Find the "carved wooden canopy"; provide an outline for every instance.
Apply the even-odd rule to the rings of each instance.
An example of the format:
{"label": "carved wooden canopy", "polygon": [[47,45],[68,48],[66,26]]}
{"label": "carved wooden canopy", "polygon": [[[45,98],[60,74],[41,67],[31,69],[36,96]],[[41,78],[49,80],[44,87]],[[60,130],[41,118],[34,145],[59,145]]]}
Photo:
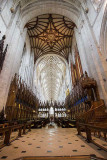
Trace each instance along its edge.
{"label": "carved wooden canopy", "polygon": [[62,56],[66,59],[68,58],[68,55],[71,51],[72,42],[72,38],[74,30],[75,25],[72,21],[65,17],[61,15],[51,14],[44,14],[46,15],[41,15],[31,20],[27,23],[25,27],[27,27],[28,31],[28,34],[30,38],[31,47],[34,51],[35,55],[35,61],[41,56],[49,53],[58,54]]}

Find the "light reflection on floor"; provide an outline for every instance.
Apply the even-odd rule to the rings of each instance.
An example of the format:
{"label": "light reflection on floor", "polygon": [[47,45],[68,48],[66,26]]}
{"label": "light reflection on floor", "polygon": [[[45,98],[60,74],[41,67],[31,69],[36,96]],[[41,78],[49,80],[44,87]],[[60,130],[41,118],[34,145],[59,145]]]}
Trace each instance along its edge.
{"label": "light reflection on floor", "polygon": [[55,125],[53,126],[47,126],[46,128],[38,129],[32,129],[32,131],[17,140],[16,140],[9,146],[7,146],[1,149],[0,156],[0,160],[1,158],[8,160],[13,160],[13,159],[25,156],[64,156],[83,155],[87,155],[94,154],[99,157],[106,158],[107,158],[107,152],[103,151],[104,150],[99,150],[99,148],[94,145],[90,143],[87,143],[82,137],[78,136],[77,135],[77,131],[76,129],[68,128],[59,128]]}

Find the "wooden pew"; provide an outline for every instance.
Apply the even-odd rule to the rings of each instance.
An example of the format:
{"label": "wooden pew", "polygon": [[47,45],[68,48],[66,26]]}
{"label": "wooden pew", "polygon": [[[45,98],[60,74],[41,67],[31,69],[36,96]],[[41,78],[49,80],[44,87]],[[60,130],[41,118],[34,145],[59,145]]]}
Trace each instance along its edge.
{"label": "wooden pew", "polygon": [[[82,116],[77,117],[77,127],[78,135],[82,135],[81,132],[86,132],[86,138],[88,142],[92,142],[97,145],[100,145],[98,144],[92,140],[92,136],[97,136],[97,138],[103,138],[106,142],[107,140],[107,113],[105,111],[105,106],[103,101],[101,100],[102,101],[98,102],[99,106],[98,104],[96,108],[96,106],[97,102],[95,102],[95,107],[93,102],[93,105],[90,110],[83,114],[80,115]],[[107,148],[106,150],[103,146],[103,150],[104,148],[107,152]],[[102,147],[101,145],[100,147]]]}
{"label": "wooden pew", "polygon": [[8,127],[6,123],[5,125],[7,126],[3,128],[0,128],[0,134],[3,134],[4,136],[4,144],[0,146],[0,148],[4,146],[5,145],[10,145],[11,141],[11,135],[13,131],[14,133],[14,130],[18,130],[18,134],[17,137],[16,136],[14,140],[17,138],[18,137],[21,137],[23,133],[24,135],[26,132],[27,127],[29,130],[27,131],[31,131],[31,126],[33,122],[34,121],[29,121],[24,124],[20,124],[9,126],[8,124]]}
{"label": "wooden pew", "polygon": [[86,133],[87,139],[87,140],[89,143],[93,141],[92,140],[91,134],[93,131],[93,130],[97,132],[103,132],[104,134],[105,142],[107,139],[107,124],[106,126],[102,126],[98,125],[99,126],[92,125],[81,123],[80,122],[78,126],[77,124],[78,135],[81,135],[81,128],[85,127],[84,128]]}

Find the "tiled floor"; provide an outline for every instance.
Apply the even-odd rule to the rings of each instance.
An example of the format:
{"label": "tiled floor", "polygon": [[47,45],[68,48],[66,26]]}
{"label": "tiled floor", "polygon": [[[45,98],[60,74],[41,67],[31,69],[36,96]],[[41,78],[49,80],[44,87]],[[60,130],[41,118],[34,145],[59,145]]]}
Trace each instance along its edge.
{"label": "tiled floor", "polygon": [[99,148],[94,145],[90,143],[87,143],[83,137],[77,136],[77,132],[76,129],[68,128],[58,128],[55,126],[54,128],[50,127],[48,129],[48,127],[40,129],[32,129],[32,131],[23,136],[24,137],[19,138],[13,142],[12,142],[10,146],[7,146],[1,149],[0,152],[0,159],[13,160],[13,159],[25,156],[64,156],[83,155],[87,155],[94,154],[99,157],[106,158],[107,158],[107,152],[104,151],[99,149]]}
{"label": "tiled floor", "polygon": [[[91,134],[92,138],[92,140],[98,144],[103,147],[107,150],[107,139],[105,142],[104,138],[100,137],[99,139],[98,136],[94,136],[94,134]],[[84,132],[82,132],[82,134],[85,138],[86,137],[86,133]],[[102,134],[102,136],[103,136],[103,135]]]}

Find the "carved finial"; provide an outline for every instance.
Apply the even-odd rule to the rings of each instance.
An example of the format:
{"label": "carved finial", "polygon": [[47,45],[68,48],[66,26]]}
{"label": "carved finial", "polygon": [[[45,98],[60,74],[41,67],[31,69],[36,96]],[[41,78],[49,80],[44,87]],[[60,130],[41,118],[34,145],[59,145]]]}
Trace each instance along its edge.
{"label": "carved finial", "polygon": [[4,119],[4,106],[0,113],[0,121],[3,121]]}
{"label": "carved finial", "polygon": [[81,76],[81,80],[84,76],[84,75],[83,73]]}
{"label": "carved finial", "polygon": [[2,40],[5,40],[6,38],[5,34],[4,36],[3,34]]}

